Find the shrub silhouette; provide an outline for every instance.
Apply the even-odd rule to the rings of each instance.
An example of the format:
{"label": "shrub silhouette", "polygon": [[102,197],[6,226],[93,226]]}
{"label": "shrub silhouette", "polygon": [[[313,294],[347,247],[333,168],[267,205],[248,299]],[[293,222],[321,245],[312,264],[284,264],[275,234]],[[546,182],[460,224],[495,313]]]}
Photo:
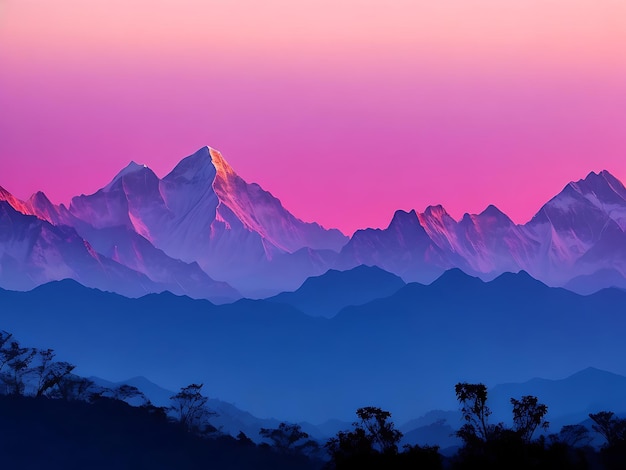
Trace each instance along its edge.
{"label": "shrub silhouette", "polygon": [[436,469],[442,468],[442,460],[437,447],[406,446],[403,452],[399,452],[398,447],[402,434],[390,420],[391,413],[380,408],[371,406],[357,409],[356,413],[359,420],[353,423],[353,431],[341,431],[334,437],[328,440],[325,446],[331,458],[327,467],[340,470],[368,468],[377,469],[401,469],[405,468]]}

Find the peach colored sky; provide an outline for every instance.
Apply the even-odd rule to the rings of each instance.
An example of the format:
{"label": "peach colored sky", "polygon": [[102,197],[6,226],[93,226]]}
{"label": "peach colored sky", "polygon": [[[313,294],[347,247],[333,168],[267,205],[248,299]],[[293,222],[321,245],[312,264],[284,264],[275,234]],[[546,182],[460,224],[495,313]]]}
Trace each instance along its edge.
{"label": "peach colored sky", "polygon": [[72,195],[92,192],[105,185],[130,159],[147,164],[163,177],[180,159],[206,144],[218,148],[240,175],[272,192],[297,216],[350,232],[364,226],[386,226],[396,208],[423,210],[427,205],[442,203],[453,216],[480,211],[492,202],[522,224],[567,182],[603,168],[626,181],[626,3],[622,0],[400,0],[385,2],[365,0],[264,0],[0,0],[0,185],[22,198],[41,188],[54,202],[67,202]]}

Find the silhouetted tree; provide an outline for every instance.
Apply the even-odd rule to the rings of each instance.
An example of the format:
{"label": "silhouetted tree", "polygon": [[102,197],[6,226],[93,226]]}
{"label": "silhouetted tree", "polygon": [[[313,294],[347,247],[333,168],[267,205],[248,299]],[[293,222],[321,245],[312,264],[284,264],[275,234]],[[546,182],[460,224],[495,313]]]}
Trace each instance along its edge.
{"label": "silhouetted tree", "polygon": [[354,422],[352,431],[339,431],[335,437],[328,440],[325,446],[331,458],[330,467],[337,469],[377,468],[383,469],[410,468],[437,469],[441,468],[441,458],[436,447],[405,446],[404,452],[398,452],[398,444],[402,437],[402,433],[394,428],[394,424],[390,421],[391,413],[376,407],[364,407],[357,410],[358,421]]}
{"label": "silhouetted tree", "polygon": [[532,441],[533,435],[537,428],[547,428],[548,424],[544,419],[547,413],[547,406],[538,402],[535,396],[524,396],[520,400],[512,399],[514,429],[506,429],[503,424],[494,425],[489,424],[488,419],[491,413],[487,405],[487,388],[482,384],[459,383],[455,388],[465,423],[457,435],[463,439],[464,445],[453,458],[453,468],[462,469],[563,469],[571,469],[582,470],[587,468],[585,450],[573,449],[554,435],[548,441],[543,435]]}
{"label": "silhouetted tree", "polygon": [[[0,350],[4,349],[5,345],[7,345],[13,335],[3,330],[0,330]],[[1,369],[5,362],[3,361],[3,357],[4,356],[0,355],[0,369]]]}
{"label": "silhouetted tree", "polygon": [[367,407],[359,408],[356,413],[360,420],[357,425],[365,430],[368,438],[372,443],[373,448],[383,453],[398,453],[398,444],[402,437],[402,433],[394,428],[394,423],[390,421],[391,413],[376,407]]}
{"label": "silhouetted tree", "polygon": [[583,425],[578,424],[574,425],[564,425],[561,429],[558,434],[551,434],[548,438],[548,443],[544,457],[545,462],[552,464],[550,468],[563,468],[581,470],[585,470],[589,468],[588,457],[594,458],[595,450],[589,446],[592,439],[589,435],[589,430]]}
{"label": "silhouetted tree", "polygon": [[558,434],[554,434],[550,436],[551,440],[562,443],[570,447],[584,447],[590,444],[592,439],[589,435],[589,429],[583,425],[577,424],[573,425],[563,425]]}
{"label": "silhouetted tree", "polygon": [[288,424],[282,421],[278,427],[273,429],[261,428],[259,433],[262,437],[271,441],[271,445],[279,452],[288,454],[301,453],[306,453],[317,450],[319,446],[315,441],[309,439],[309,434],[301,430],[301,426],[297,424]]}
{"label": "silhouetted tree", "polygon": [[626,439],[626,420],[616,417],[613,412],[607,411],[601,411],[594,414],[589,414],[589,416],[595,423],[592,427],[592,429],[600,434],[605,438],[607,447],[610,447],[622,442]]}
{"label": "silhouetted tree", "polygon": [[3,330],[0,330],[0,382],[2,382],[3,388],[2,393],[8,393],[8,386],[4,383],[3,379],[4,369],[8,361],[12,358],[12,354],[10,351],[10,341],[13,335]]}
{"label": "silhouetted tree", "polygon": [[102,395],[104,390],[102,387],[98,387],[93,381],[70,373],[61,378],[56,385],[48,394],[52,398],[62,399],[68,401],[92,401]]}
{"label": "silhouetted tree", "polygon": [[513,398],[510,399],[513,409],[513,420],[515,428],[525,443],[529,443],[535,431],[538,427],[545,429],[549,428],[549,424],[544,418],[548,410],[547,405],[538,403],[537,397],[531,396],[523,396],[520,401]]}
{"label": "silhouetted tree", "polygon": [[485,442],[501,429],[501,425],[496,426],[489,424],[489,418],[491,411],[487,405],[487,387],[483,384],[456,383],[455,388],[455,392],[458,400],[461,406],[461,412],[465,423],[456,434],[460,438],[468,445],[472,445],[481,442]]}
{"label": "silhouetted tree", "polygon": [[7,393],[15,395],[23,395],[25,390],[25,377],[32,371],[28,368],[36,353],[36,349],[25,347],[21,347],[17,341],[12,341],[9,347],[2,348],[0,352],[3,357],[3,361],[6,366],[6,370],[0,374],[0,378],[5,384],[7,388]]}
{"label": "silhouetted tree", "polygon": [[126,402],[130,404],[137,403],[141,406],[146,406],[151,404],[150,401],[141,390],[134,386],[126,384],[122,384],[111,391],[111,395],[113,399],[115,399]]}
{"label": "silhouetted tree", "polygon": [[606,468],[611,470],[615,469],[623,470],[626,459],[626,419],[618,418],[613,412],[607,411],[603,411],[589,415],[594,422],[591,428],[606,438],[606,442],[602,447],[600,453],[604,464]]}
{"label": "silhouetted tree", "polygon": [[215,413],[208,410],[206,406],[209,399],[201,394],[203,384],[191,384],[183,388],[175,395],[170,398],[172,404],[171,409],[182,426],[188,430],[193,431],[202,431],[202,426],[207,418]]}
{"label": "silhouetted tree", "polygon": [[370,437],[362,427],[356,426],[353,431],[339,431],[336,436],[329,439],[325,445],[327,451],[331,457],[331,462],[335,468],[339,469],[344,468],[355,468],[360,464],[364,464],[371,460],[377,452],[373,449],[373,443]]}
{"label": "silhouetted tree", "polygon": [[36,354],[39,364],[32,369],[36,377],[36,389],[35,393],[38,397],[43,395],[58,384],[62,379],[71,373],[75,366],[66,362],[58,362],[54,361],[54,352],[52,349],[38,350]]}

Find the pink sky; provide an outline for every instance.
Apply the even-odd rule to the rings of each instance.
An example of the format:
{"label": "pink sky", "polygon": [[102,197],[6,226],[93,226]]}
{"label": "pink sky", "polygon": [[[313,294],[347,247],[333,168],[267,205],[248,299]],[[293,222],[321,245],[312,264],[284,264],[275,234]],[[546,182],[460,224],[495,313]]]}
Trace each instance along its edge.
{"label": "pink sky", "polygon": [[491,202],[522,224],[568,182],[605,168],[626,182],[626,2],[620,0],[399,0],[388,2],[365,0],[242,0],[0,0],[0,185],[23,199],[41,189],[55,202],[68,202],[72,195],[93,192],[107,183],[131,159],[149,166],[162,177],[181,159],[206,144],[219,149],[240,175],[272,192],[298,217],[351,233],[357,228],[386,226],[396,208],[422,210],[429,204],[443,204],[453,216],[482,211]]}

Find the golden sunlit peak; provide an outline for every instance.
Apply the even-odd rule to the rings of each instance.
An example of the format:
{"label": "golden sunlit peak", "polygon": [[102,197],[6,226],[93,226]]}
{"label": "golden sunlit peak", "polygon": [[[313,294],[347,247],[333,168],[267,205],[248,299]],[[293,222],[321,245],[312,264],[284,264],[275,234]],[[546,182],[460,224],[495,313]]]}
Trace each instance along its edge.
{"label": "golden sunlit peak", "polygon": [[212,148],[207,146],[213,164],[215,168],[217,173],[223,176],[230,175],[235,175],[234,171],[226,161],[218,150]]}

